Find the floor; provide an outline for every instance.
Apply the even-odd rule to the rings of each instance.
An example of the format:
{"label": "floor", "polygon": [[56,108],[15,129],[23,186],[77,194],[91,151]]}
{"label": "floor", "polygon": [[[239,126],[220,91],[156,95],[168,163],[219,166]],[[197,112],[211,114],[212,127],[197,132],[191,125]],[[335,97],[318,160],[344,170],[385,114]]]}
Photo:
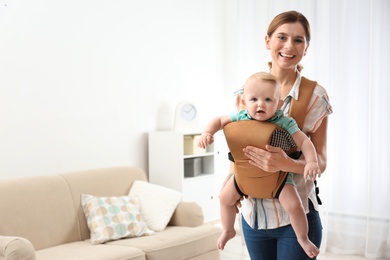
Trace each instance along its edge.
{"label": "floor", "polygon": [[[223,251],[221,251],[221,255],[220,259],[223,260],[250,260],[249,256],[246,249],[245,245],[243,245],[242,240],[240,235],[237,235],[237,236],[228,242]],[[316,260],[363,260],[367,258],[356,256],[341,255],[337,255],[330,253],[326,253],[324,254],[320,254],[320,256],[316,258],[318,259]]]}

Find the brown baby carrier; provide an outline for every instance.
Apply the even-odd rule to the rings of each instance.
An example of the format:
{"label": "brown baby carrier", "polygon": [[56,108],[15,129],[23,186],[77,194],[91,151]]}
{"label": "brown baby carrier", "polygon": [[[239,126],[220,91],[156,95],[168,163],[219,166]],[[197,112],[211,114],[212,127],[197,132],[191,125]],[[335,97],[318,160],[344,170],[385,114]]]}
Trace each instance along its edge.
{"label": "brown baby carrier", "polygon": [[[288,134],[280,135],[281,131],[287,132],[271,122],[262,122],[254,120],[244,120],[230,123],[225,126],[223,130],[230,152],[234,160],[234,176],[239,189],[245,194],[255,198],[273,198],[277,197],[287,177],[288,172],[266,172],[255,166],[249,163],[249,159],[243,154],[243,147],[252,146],[264,149],[267,144],[280,147],[289,155],[296,152],[296,147],[286,145],[282,145],[290,143],[284,136],[292,137]],[[302,129],[307,112],[307,107],[317,82],[302,77],[299,92],[299,100],[291,99],[289,116],[295,119],[300,129]],[[278,141],[276,136],[282,136]],[[272,139],[274,143],[269,143]]]}

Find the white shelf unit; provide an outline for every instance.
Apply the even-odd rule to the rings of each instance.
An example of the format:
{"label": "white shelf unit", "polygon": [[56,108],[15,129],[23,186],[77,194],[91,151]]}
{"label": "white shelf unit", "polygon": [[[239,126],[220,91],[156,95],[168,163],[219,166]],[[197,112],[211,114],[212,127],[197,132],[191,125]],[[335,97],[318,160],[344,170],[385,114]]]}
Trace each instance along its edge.
{"label": "white shelf unit", "polygon": [[[219,219],[219,201],[218,196],[220,188],[228,170],[227,153],[222,154],[221,151],[216,149],[220,134],[218,132],[215,137],[215,143],[209,146],[205,153],[193,154],[188,155],[184,154],[184,138],[187,136],[193,136],[201,133],[181,133],[173,131],[155,131],[149,133],[149,182],[177,190],[183,193],[183,200],[188,201],[195,201],[202,207],[206,222]],[[190,159],[200,159],[202,162],[202,171],[197,175],[193,177],[185,177],[185,161]],[[223,160],[225,169],[221,170],[217,162]]]}

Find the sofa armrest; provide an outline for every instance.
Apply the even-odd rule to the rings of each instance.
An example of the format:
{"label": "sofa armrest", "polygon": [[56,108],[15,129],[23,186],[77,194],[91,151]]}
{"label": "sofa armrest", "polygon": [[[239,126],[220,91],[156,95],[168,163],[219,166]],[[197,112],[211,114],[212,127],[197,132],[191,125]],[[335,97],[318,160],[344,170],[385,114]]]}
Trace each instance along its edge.
{"label": "sofa armrest", "polygon": [[204,222],[204,217],[202,209],[198,204],[194,202],[189,202],[184,201],[180,202],[175,211],[168,225],[173,226],[180,226],[195,227],[203,224]]}
{"label": "sofa armrest", "polygon": [[35,250],[32,244],[26,239],[21,237],[5,236],[0,236],[0,256],[2,256],[7,260],[34,260],[36,259]]}

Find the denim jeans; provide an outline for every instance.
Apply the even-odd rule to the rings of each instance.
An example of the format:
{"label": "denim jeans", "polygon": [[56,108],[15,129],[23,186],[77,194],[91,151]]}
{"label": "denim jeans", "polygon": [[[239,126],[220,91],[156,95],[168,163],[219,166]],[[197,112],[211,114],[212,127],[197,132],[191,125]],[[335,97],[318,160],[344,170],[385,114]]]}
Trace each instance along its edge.
{"label": "denim jeans", "polygon": [[[296,260],[317,259],[315,258],[309,258],[298,243],[295,233],[291,225],[289,225],[274,229],[262,230],[257,229],[257,219],[254,230],[242,218],[242,224],[245,241],[251,260]],[[307,217],[309,229],[309,238],[319,249],[322,239],[322,226],[319,214],[314,208],[311,202],[309,200],[309,206],[310,212],[306,215]]]}

